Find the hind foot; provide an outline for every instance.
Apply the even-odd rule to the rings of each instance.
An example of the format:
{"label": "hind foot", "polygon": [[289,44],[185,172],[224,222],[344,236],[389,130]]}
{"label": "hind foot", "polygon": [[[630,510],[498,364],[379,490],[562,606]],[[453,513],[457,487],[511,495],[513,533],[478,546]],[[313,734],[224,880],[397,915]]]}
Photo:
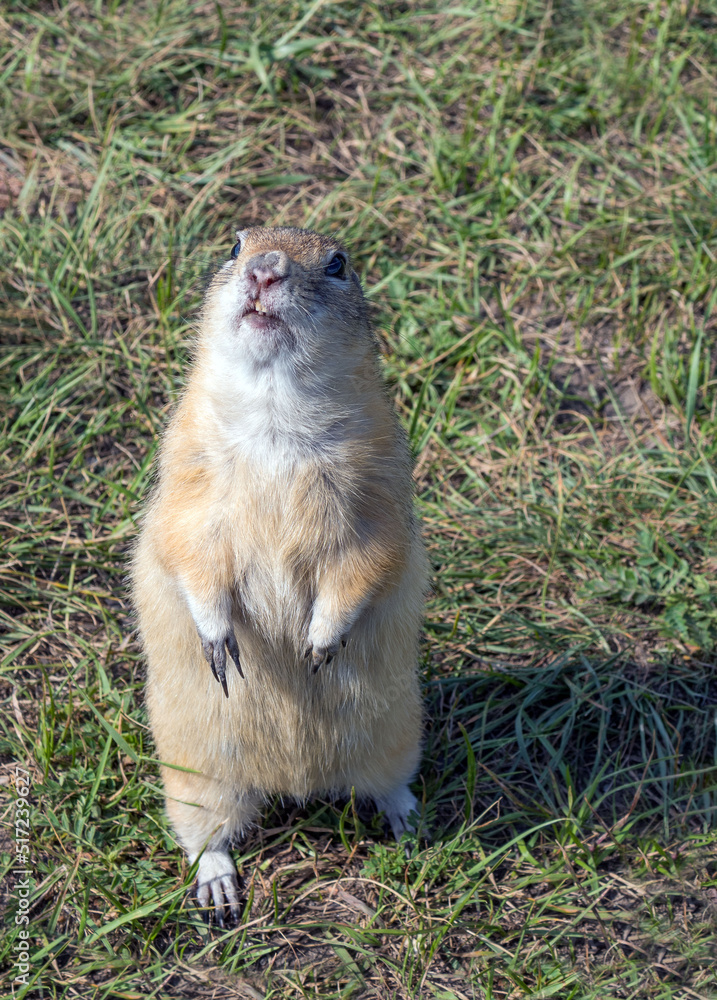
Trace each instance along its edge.
{"label": "hind foot", "polygon": [[200,907],[204,911],[208,922],[214,920],[219,927],[224,928],[228,923],[234,926],[238,925],[241,915],[238,880],[236,866],[227,850],[206,850],[199,859],[197,878],[197,888],[196,897]]}
{"label": "hind foot", "polygon": [[404,784],[390,794],[373,797],[378,810],[383,812],[397,842],[404,833],[415,834],[417,830],[420,817],[420,811],[418,801],[409,788],[408,784]]}

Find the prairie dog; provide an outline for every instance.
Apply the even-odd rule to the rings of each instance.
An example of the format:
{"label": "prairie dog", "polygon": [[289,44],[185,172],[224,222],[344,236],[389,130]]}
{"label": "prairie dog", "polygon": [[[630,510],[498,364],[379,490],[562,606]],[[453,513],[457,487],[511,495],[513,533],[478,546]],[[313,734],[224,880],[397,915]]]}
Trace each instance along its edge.
{"label": "prairie dog", "polygon": [[420,762],[421,710],[416,658],[428,575],[425,553],[413,513],[411,464],[406,442],[384,387],[360,282],[343,247],[332,238],[294,228],[254,228],[239,232],[230,256],[210,283],[201,315],[195,360],[185,392],[163,438],[156,486],[148,504],[132,567],[134,599],[148,664],[147,705],[162,772],[170,820],[191,864],[199,857],[197,898],[222,925],[227,906],[235,922],[240,914],[237,875],[228,846],[255,818],[264,798],[278,794],[304,799],[314,793],[355,793],[373,799],[399,838],[418,805],[408,786]]}

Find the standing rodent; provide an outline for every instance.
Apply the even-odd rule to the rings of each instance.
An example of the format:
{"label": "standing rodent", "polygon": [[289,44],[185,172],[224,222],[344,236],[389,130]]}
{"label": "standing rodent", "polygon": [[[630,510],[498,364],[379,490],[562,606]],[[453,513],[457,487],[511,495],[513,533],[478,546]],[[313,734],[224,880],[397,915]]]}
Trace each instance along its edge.
{"label": "standing rodent", "polygon": [[223,924],[225,905],[235,921],[240,911],[236,869],[227,847],[254,819],[264,798],[277,794],[304,799],[313,793],[355,793],[373,799],[399,838],[418,804],[408,785],[419,764],[422,719],[416,659],[428,575],[425,554],[413,513],[411,465],[407,445],[381,379],[364,296],[346,250],[332,238],[296,228],[253,228],[240,232],[230,257],[211,282],[204,304],[190,379],[161,446],[158,481],[148,505],[133,564],[134,599],[148,664],[147,701],[167,796],[167,813],[191,864],[199,856],[197,898]]}

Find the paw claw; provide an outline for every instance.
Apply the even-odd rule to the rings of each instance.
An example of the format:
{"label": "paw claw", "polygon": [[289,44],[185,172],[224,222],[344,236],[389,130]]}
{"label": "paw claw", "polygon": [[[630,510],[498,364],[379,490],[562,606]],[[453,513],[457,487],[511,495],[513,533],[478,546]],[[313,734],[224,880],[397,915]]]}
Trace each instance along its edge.
{"label": "paw claw", "polygon": [[302,657],[309,660],[312,673],[316,673],[324,663],[330,661],[331,655],[327,659],[328,649],[311,645],[308,646]]}
{"label": "paw claw", "polygon": [[245,678],[241,667],[239,649],[235,634],[231,628],[220,641],[213,642],[200,637],[204,656],[209,664],[215,679],[219,682],[226,697],[228,697],[228,690],[226,678],[226,653],[227,649],[241,677]]}
{"label": "paw claw", "polygon": [[319,648],[313,650],[311,664],[313,673],[316,674],[326,659],[326,650]]}
{"label": "paw claw", "polygon": [[240,676],[244,679],[244,674],[241,666],[239,649],[236,637],[232,629],[230,630],[226,638],[226,645],[231,657]]}

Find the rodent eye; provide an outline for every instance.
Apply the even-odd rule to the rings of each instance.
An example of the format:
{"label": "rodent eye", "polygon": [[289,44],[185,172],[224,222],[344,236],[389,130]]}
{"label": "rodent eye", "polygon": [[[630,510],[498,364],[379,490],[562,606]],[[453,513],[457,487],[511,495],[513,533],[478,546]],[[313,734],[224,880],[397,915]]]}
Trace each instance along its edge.
{"label": "rodent eye", "polygon": [[231,251],[230,255],[232,259],[236,259],[239,255],[241,251],[242,247],[241,240],[238,240],[233,247]]}
{"label": "rodent eye", "polygon": [[341,277],[345,277],[346,265],[346,259],[343,254],[336,254],[326,266],[325,269],[325,273],[330,276]]}

